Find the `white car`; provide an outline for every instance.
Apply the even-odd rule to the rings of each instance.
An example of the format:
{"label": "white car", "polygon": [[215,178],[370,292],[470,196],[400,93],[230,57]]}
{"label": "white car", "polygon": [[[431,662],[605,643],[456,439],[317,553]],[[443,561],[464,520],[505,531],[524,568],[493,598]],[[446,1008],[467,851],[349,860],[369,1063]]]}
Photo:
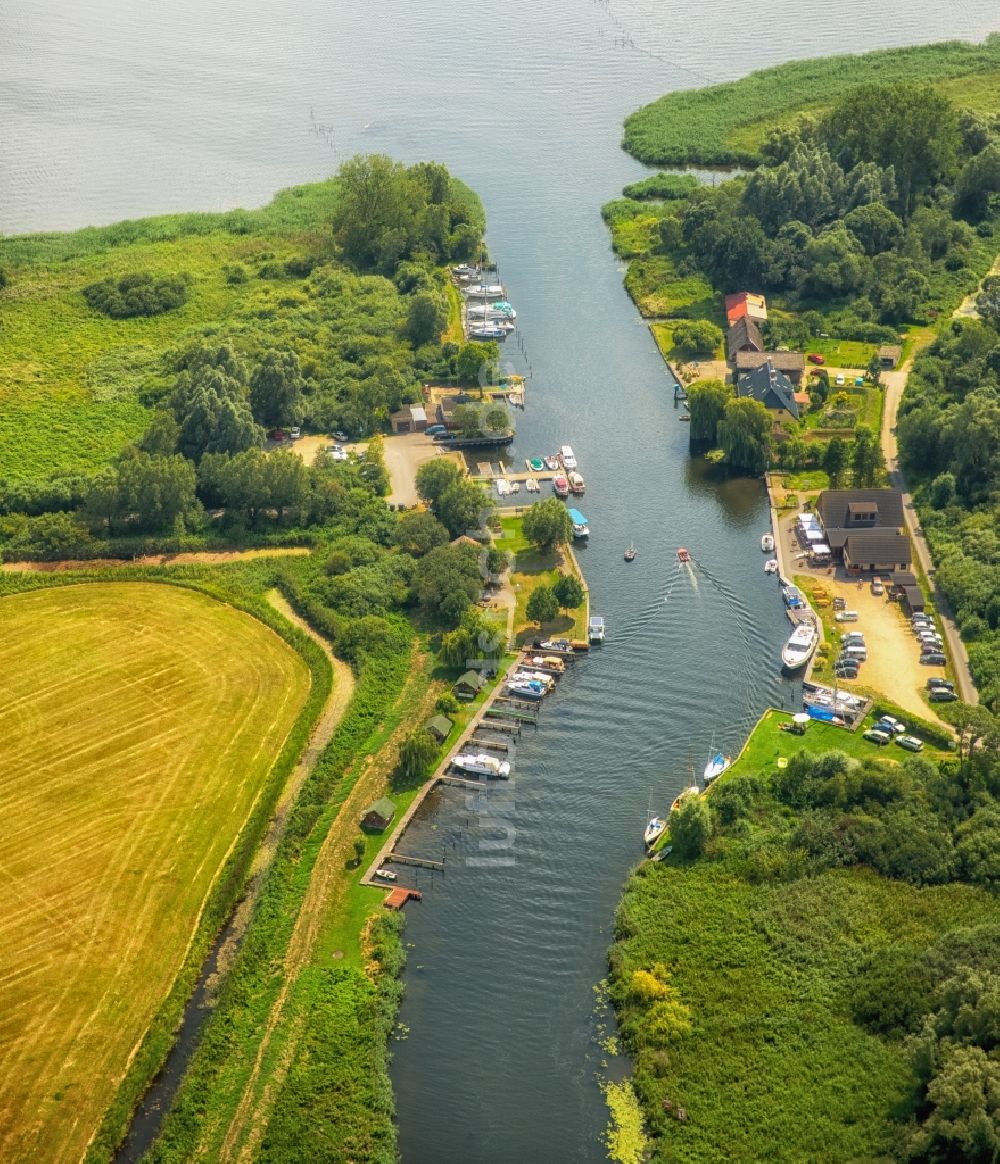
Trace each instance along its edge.
{"label": "white car", "polygon": [[845,378],[843,374],[838,374],[835,379],[835,383],[837,386],[841,386],[845,385]]}
{"label": "white car", "polygon": [[301,438],[301,428],[296,426],[297,427],[292,427],[289,431],[289,438],[292,440],[296,440]]}

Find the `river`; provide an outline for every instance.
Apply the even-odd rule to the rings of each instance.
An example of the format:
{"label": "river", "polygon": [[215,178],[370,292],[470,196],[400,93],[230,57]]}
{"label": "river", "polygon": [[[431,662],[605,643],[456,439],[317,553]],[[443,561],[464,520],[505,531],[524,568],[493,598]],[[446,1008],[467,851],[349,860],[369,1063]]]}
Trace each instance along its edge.
{"label": "river", "polygon": [[[724,80],[791,57],[986,34],[995,23],[995,0],[942,5],[926,0],[770,0],[738,14],[723,0],[508,0],[501,4],[326,2],[91,0],[8,0],[0,17],[0,231],[68,228],[167,211],[260,205],[279,187],[323,177],[359,150],[443,161],[482,195],[489,218],[489,242],[517,308],[531,378],[517,443],[520,456],[542,454],[567,441],[574,445],[586,483],[592,543],[581,555],[596,610],[608,619],[609,641],[568,676],[518,750],[515,780],[483,806],[449,789],[406,839],[410,850],[448,859],[445,876],[422,875],[425,901],[409,908],[407,992],[393,1069],[404,1164],[603,1160],[606,1113],[596,1081],[602,1072],[593,987],[602,978],[620,886],[639,854],[647,807],[663,809],[714,744],[735,750],[762,707],[794,696],[777,678],[777,650],[786,628],[774,588],[763,576],[759,539],[768,519],[760,483],[717,476],[689,459],[661,360],[623,288],[598,207],[643,170],[618,149],[623,115],[665,90]],[[675,567],[676,546],[687,545],[700,564],[693,578]],[[632,539],[639,558],[626,568],[621,552]],[[518,368],[527,364],[512,341],[505,352]]]}

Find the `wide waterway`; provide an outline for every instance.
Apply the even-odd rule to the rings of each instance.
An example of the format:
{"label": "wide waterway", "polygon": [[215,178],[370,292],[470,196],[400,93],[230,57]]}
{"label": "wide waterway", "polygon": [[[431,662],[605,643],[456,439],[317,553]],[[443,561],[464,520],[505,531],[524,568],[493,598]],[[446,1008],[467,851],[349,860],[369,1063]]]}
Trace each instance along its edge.
{"label": "wide waterway", "polygon": [[[440,159],[478,190],[487,206],[490,244],[518,310],[530,371],[528,412],[519,417],[518,453],[535,456],[571,441],[586,479],[592,544],[581,556],[597,611],[608,619],[609,642],[568,677],[518,751],[516,779],[483,807],[451,789],[437,798],[406,839],[410,850],[448,858],[445,877],[422,876],[426,901],[408,912],[407,1038],[396,1044],[393,1072],[405,1164],[602,1160],[606,1114],[597,1085],[603,1053],[596,1043],[593,986],[603,974],[615,903],[639,845],[648,804],[663,809],[714,744],[736,749],[761,707],[794,695],[777,677],[777,650],[787,629],[757,544],[767,521],[763,491],[756,481],[716,479],[690,460],[659,355],[622,287],[598,208],[642,169],[618,150],[623,115],[663,91],[731,78],[790,57],[985,34],[995,21],[995,0],[942,5],[926,0],[769,0],[741,13],[720,0],[511,0],[495,5],[436,0],[390,5],[369,0],[118,3],[107,0],[10,0],[0,16],[0,229],[7,233],[78,226],[167,211],[260,204],[279,187],[325,176],[355,151],[385,151],[405,160]],[[701,565],[695,582],[674,565],[677,545],[689,546]],[[621,553],[631,539],[640,550],[628,568]],[[513,341],[505,355],[525,364]]]}

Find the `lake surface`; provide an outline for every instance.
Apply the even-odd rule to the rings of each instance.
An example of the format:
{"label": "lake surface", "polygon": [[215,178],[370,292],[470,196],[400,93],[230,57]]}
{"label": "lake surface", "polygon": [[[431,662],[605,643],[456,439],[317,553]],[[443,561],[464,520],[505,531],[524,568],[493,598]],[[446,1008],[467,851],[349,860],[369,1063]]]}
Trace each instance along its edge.
{"label": "lake surface", "polygon": [[[510,340],[504,357],[530,373],[527,413],[518,416],[518,456],[540,455],[572,442],[585,477],[592,543],[581,555],[596,611],[608,619],[609,642],[568,675],[518,749],[515,779],[483,803],[453,789],[442,793],[406,838],[410,851],[448,860],[445,876],[420,875],[426,900],[408,911],[409,970],[402,1018],[410,1033],[393,1048],[401,1147],[405,1164],[603,1160],[606,1113],[597,1083],[602,1072],[593,987],[603,977],[615,906],[629,868],[638,859],[648,806],[662,810],[715,746],[736,749],[764,705],[791,702],[797,692],[778,678],[777,650],[787,630],[774,585],[763,577],[759,538],[768,521],[760,483],[714,476],[689,458],[662,361],[622,286],[598,207],[643,170],[618,149],[624,114],[666,90],[724,80],[787,58],[957,37],[979,39],[997,23],[995,0],[942,5],[925,0],[767,0],[736,20],[731,3],[687,0],[510,0],[502,5],[246,0],[241,3],[8,0],[0,13],[0,230],[9,233],[74,227],[175,210],[259,205],[280,187],[324,177],[356,151],[385,151],[406,161],[437,158],[477,189],[487,206],[490,246],[518,311],[525,354]],[[676,567],[676,546],[687,545],[700,564],[694,577]],[[630,567],[621,558],[630,539],[640,552]]]}

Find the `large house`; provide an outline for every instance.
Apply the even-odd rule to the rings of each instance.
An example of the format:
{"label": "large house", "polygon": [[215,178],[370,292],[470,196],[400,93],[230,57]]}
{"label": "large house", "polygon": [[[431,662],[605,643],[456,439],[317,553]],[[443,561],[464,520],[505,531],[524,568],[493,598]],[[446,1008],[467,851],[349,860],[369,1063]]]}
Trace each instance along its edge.
{"label": "large house", "polygon": [[727,349],[730,362],[734,361],[738,352],[764,352],[765,344],[761,331],[753,319],[745,315],[729,326],[727,337]]}
{"label": "large house", "polygon": [[783,373],[796,386],[800,385],[803,379],[805,370],[805,358],[801,352],[779,351],[762,351],[738,350],[731,358],[735,373],[735,380],[769,362],[779,371]]}
{"label": "large house", "polygon": [[763,295],[743,291],[725,296],[724,302],[728,325],[731,326],[740,319],[746,317],[761,322],[767,319],[766,299]]}
{"label": "large house", "polygon": [[816,510],[823,525],[826,541],[834,558],[843,561],[850,573],[908,571],[912,561],[911,545],[906,535],[902,493],[894,489],[860,489],[856,490],[825,490],[817,499]]}
{"label": "large house", "polygon": [[808,405],[809,399],[808,394],[797,391],[787,376],[777,369],[771,361],[768,360],[748,374],[741,377],[737,384],[737,395],[741,397],[750,397],[765,405],[778,422],[784,419],[798,420],[802,409]]}

